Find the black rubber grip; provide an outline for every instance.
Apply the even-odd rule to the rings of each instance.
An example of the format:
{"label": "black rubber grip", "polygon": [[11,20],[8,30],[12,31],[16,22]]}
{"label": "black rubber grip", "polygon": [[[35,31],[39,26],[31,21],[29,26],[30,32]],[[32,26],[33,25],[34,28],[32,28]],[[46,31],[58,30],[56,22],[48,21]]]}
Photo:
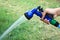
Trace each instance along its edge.
{"label": "black rubber grip", "polygon": [[56,24],[54,26],[58,27],[59,23],[57,21]]}

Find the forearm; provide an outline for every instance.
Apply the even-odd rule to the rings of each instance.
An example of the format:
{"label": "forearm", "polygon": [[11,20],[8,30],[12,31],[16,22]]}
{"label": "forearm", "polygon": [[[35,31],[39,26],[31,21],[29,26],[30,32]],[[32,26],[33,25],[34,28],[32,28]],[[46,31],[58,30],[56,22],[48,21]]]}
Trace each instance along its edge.
{"label": "forearm", "polygon": [[60,16],[60,8],[55,9],[58,10],[56,12],[57,16]]}

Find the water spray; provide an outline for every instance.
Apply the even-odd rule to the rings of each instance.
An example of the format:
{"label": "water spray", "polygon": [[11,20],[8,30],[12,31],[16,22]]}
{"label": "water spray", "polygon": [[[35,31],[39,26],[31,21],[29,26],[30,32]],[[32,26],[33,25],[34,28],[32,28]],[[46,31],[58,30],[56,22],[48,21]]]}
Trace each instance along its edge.
{"label": "water spray", "polygon": [[9,33],[13,30],[18,26],[24,22],[27,21],[26,17],[24,15],[22,16],[11,25],[0,37],[0,40],[1,40]]}
{"label": "water spray", "polygon": [[[26,12],[24,13],[26,14],[24,14],[27,19],[30,20],[33,16],[35,13],[38,17],[42,18],[43,7],[42,9],[39,5],[38,7],[33,9]],[[60,24],[55,20],[54,19],[52,14],[48,14],[48,12],[44,18],[45,20],[45,17],[48,21],[49,19],[50,24],[54,25],[56,27],[60,28]]]}

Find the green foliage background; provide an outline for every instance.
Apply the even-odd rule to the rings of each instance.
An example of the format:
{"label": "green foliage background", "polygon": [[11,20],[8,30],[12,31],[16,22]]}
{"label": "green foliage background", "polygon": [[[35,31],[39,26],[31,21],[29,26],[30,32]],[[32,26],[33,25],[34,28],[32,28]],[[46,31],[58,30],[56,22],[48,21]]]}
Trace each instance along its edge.
{"label": "green foliage background", "polygon": [[[3,32],[7,29],[8,29],[10,25],[14,22],[20,17],[25,13],[23,12],[27,12],[26,11],[31,9],[40,5],[41,6],[45,9],[46,8],[55,8],[60,7],[60,3],[59,0],[0,0],[0,34],[1,36]],[[11,32],[7,35],[5,35],[7,36],[2,39],[4,40],[60,40],[60,29],[55,27],[51,25],[48,25],[42,22],[39,17],[38,17],[34,15],[34,17],[29,21],[27,21],[23,23]],[[58,17],[56,18],[55,19],[59,22],[60,22],[60,18]]]}

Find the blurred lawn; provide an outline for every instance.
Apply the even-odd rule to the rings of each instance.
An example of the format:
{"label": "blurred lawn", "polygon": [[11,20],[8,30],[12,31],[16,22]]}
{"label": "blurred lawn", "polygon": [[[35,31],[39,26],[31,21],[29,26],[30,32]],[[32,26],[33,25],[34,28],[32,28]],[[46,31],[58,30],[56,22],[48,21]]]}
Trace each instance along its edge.
{"label": "blurred lawn", "polygon": [[[60,2],[57,0],[58,1],[54,0],[0,0],[0,34],[1,36],[3,32],[14,22],[20,17],[25,13],[23,12],[27,12],[26,11],[31,9],[40,5],[40,7],[41,5],[44,9],[50,7],[48,8],[53,8],[60,7]],[[38,17],[34,15],[34,17],[29,21],[27,21],[22,24],[11,32],[2,40],[60,40],[60,29],[55,27],[51,25],[48,25],[44,23],[42,21],[41,22],[39,17],[38,19]],[[60,21],[60,18],[58,17],[55,19],[58,21]]]}

